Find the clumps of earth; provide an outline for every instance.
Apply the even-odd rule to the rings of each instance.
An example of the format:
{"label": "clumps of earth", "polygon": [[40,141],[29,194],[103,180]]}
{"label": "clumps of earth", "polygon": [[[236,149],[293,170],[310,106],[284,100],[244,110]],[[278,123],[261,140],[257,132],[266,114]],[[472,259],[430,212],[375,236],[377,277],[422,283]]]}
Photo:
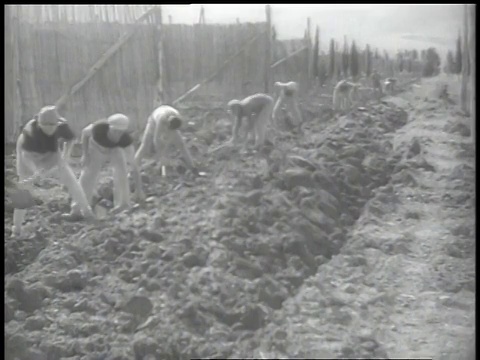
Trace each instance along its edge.
{"label": "clumps of earth", "polygon": [[[168,168],[166,177],[162,178],[158,167],[145,168],[142,175],[147,195],[146,203],[115,216],[106,214],[101,225],[62,221],[59,214],[69,211],[69,197],[55,180],[40,180],[37,194],[42,203],[27,212],[27,226],[32,235],[26,239],[9,239],[12,219],[11,208],[5,215],[5,355],[10,360],[107,359],[111,360],[252,357],[260,348],[296,356],[311,356],[306,349],[281,348],[286,332],[277,312],[287,299],[294,297],[299,287],[343,249],[349,238],[349,231],[364,209],[373,214],[388,212],[397,204],[392,184],[416,185],[415,169],[428,167],[418,140],[394,148],[392,134],[408,122],[407,112],[392,104],[375,104],[355,110],[345,117],[325,119],[313,106],[307,116],[304,139],[294,134],[284,134],[271,141],[278,145],[261,154],[224,149],[208,156],[207,151],[229,138],[230,128],[221,111],[195,111],[196,117],[185,134],[194,156],[208,176],[194,178],[174,165]],[[359,334],[344,339],[341,352],[328,356],[387,357],[386,350],[373,334]],[[324,306],[333,309],[327,321],[348,327],[352,319],[338,307],[342,300],[325,294]],[[112,180],[106,177],[98,188],[99,206],[110,207],[112,198]],[[366,259],[351,256],[351,267],[359,266]],[[14,159],[8,158],[5,165],[11,171]],[[393,244],[377,244],[391,252]]]}

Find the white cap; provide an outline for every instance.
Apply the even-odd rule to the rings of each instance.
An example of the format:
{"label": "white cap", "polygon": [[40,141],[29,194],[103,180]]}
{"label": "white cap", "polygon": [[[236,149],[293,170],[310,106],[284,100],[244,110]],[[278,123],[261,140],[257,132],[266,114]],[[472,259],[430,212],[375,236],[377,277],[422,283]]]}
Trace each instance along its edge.
{"label": "white cap", "polygon": [[275,82],[274,85],[275,87],[280,88],[286,89],[294,91],[298,90],[298,83],[293,81],[292,81],[284,83],[285,82]]}
{"label": "white cap", "polygon": [[122,114],[118,113],[118,114],[111,115],[107,120],[107,121],[111,128],[123,131],[127,131],[129,128],[130,122],[128,117]]}
{"label": "white cap", "polygon": [[235,99],[231,100],[230,100],[227,105],[229,108],[235,105],[239,105],[240,101]]}
{"label": "white cap", "polygon": [[57,112],[57,111],[56,107],[51,105],[52,106],[46,106],[41,109],[38,114],[38,122],[43,125],[44,124],[51,124],[49,125],[57,124],[61,119]]}

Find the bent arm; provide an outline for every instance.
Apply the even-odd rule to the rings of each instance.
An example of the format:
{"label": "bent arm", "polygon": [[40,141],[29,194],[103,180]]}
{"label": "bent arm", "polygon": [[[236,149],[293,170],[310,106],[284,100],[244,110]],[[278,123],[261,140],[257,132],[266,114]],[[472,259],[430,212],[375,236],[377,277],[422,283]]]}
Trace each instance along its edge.
{"label": "bent arm", "polygon": [[177,148],[179,148],[185,161],[186,162],[188,167],[192,170],[195,168],[191,155],[179,131],[177,130],[172,132],[172,140]]}
{"label": "bent arm", "polygon": [[125,154],[127,162],[127,163],[131,164],[132,170],[132,174],[134,178],[135,186],[135,193],[139,199],[143,199],[143,187],[140,170],[140,167],[135,157],[135,151],[134,146],[133,144],[125,148]]}
{"label": "bent arm", "polygon": [[81,139],[82,149],[82,153],[84,157],[88,156],[89,146],[89,141],[92,135],[92,125],[88,125],[82,132]]}
{"label": "bent arm", "polygon": [[71,158],[71,155],[75,142],[72,138],[72,140],[65,141],[63,149],[62,156],[67,162],[69,162]]}

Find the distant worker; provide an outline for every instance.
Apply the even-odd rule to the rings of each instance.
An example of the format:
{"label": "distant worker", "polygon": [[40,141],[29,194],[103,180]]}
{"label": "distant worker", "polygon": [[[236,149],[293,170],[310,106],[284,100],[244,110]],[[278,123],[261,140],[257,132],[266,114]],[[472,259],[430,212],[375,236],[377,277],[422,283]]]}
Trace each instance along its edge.
{"label": "distant worker", "polygon": [[293,126],[297,128],[300,133],[301,131],[301,126],[303,122],[302,115],[299,107],[298,100],[298,83],[292,81],[287,83],[279,82],[275,82],[274,86],[279,94],[276,101],[273,111],[273,118],[275,123],[278,129],[278,122],[279,112],[284,105],[287,110],[291,110],[293,113]]}
{"label": "distant worker", "polygon": [[143,158],[151,151],[152,147],[158,160],[163,167],[167,162],[167,152],[171,144],[179,149],[188,168],[193,173],[198,175],[198,171],[194,164],[192,157],[181,135],[180,130],[184,122],[178,110],[168,105],[162,105],[155,109],[149,117],[147,123],[142,139],[141,144],[135,156],[135,162],[140,165]]}

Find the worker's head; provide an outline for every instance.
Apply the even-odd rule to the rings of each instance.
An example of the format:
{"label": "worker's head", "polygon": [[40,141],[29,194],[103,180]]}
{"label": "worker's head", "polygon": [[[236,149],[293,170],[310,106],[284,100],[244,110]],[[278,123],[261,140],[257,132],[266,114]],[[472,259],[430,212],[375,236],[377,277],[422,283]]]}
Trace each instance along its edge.
{"label": "worker's head", "polygon": [[58,126],[62,122],[62,118],[58,115],[57,110],[55,106],[44,106],[39,112],[36,117],[39,126],[42,131],[46,134],[50,136],[54,134]]}
{"label": "worker's head", "polygon": [[241,105],[239,100],[234,100],[236,99],[229,101],[227,105],[228,111],[228,113],[235,116],[239,116],[239,115],[241,111]]}
{"label": "worker's head", "polygon": [[118,140],[124,133],[128,132],[130,124],[129,118],[123,114],[118,113],[111,115],[107,120],[108,125],[109,123],[109,137],[110,137],[115,140]]}
{"label": "worker's head", "polygon": [[182,125],[182,119],[178,116],[173,116],[169,118],[168,122],[168,126],[170,130],[178,130]]}

